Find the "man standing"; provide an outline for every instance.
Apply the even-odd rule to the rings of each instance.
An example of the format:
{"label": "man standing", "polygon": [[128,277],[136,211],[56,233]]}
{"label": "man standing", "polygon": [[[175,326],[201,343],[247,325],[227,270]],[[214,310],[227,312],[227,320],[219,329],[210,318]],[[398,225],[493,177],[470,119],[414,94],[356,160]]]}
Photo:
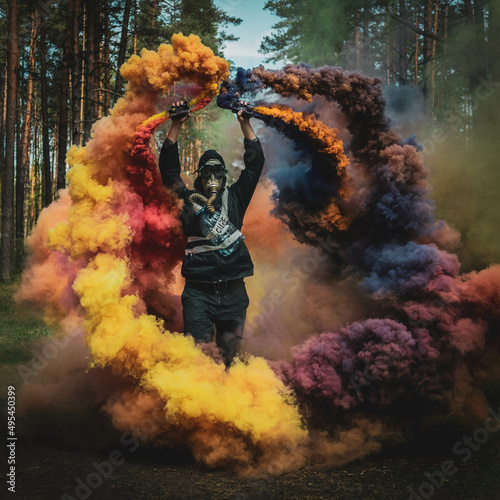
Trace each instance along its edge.
{"label": "man standing", "polygon": [[264,165],[264,157],[261,145],[244,110],[247,103],[241,100],[242,109],[236,114],[244,137],[244,158],[245,168],[238,179],[233,185],[226,187],[226,170],[223,158],[215,150],[208,150],[200,157],[193,191],[188,190],[180,176],[180,164],[177,141],[182,125],[191,116],[189,111],[177,118],[173,116],[172,123],[161,151],[159,165],[164,185],[175,191],[184,202],[181,217],[182,225],[188,241],[181,272],[186,281],[182,297],[184,328],[185,333],[192,335],[197,343],[212,342],[214,337],[225,358],[226,366],[230,365],[236,354],[240,351],[247,308],[249,301],[244,282],[245,277],[253,275],[253,264],[240,231],[245,213],[256,187]]}

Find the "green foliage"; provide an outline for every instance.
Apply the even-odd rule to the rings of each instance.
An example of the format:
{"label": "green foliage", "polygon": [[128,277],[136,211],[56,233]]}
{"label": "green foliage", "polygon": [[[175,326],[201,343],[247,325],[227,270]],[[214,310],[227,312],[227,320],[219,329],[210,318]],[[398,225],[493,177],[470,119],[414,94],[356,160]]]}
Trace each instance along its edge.
{"label": "green foliage", "polygon": [[220,55],[226,41],[238,39],[232,35],[227,35],[223,29],[229,25],[239,25],[243,20],[228,15],[225,11],[216,7],[212,0],[183,0],[167,2],[161,2],[154,0],[139,0],[133,24],[137,37],[137,47],[138,51],[144,47],[154,49],[161,43],[168,42],[173,34],[181,32],[186,35],[194,34],[200,37],[203,43],[212,49],[216,54]]}
{"label": "green foliage", "polygon": [[204,44],[211,48],[216,54],[220,55],[225,41],[234,40],[235,37],[226,35],[223,31],[219,33],[219,27],[227,27],[229,24],[238,25],[243,21],[241,19],[227,15],[224,11],[216,7],[212,0],[182,0],[181,13],[179,21],[176,25],[177,31],[181,31],[186,35],[193,33],[199,36]]}
{"label": "green foliage", "polygon": [[266,61],[277,61],[289,59],[295,63],[304,61],[315,66],[326,64],[337,64],[342,63],[343,49],[353,30],[355,9],[359,7],[359,1],[339,0],[333,2],[329,0],[269,0],[264,7],[283,19],[274,26],[277,32],[265,38],[261,45],[261,52],[269,55]]}
{"label": "green foliage", "polygon": [[[161,43],[168,42],[174,32],[172,28],[171,17],[173,14],[169,11],[169,7],[163,2],[159,2],[155,0],[137,0],[137,7],[129,29],[135,34],[138,53],[143,48],[153,50]],[[129,37],[129,52],[133,53],[133,37]]]}

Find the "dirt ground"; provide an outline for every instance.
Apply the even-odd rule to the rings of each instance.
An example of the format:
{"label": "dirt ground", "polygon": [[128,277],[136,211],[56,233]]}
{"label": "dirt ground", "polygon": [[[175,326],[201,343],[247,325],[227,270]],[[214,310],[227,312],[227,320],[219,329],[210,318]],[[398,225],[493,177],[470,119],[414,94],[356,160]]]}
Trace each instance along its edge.
{"label": "dirt ground", "polygon": [[[105,450],[77,449],[73,446],[54,441],[28,439],[18,436],[15,449],[16,483],[14,498],[35,500],[40,499],[231,499],[239,500],[256,499],[427,499],[500,500],[500,433],[494,434],[463,463],[465,456],[454,454],[452,450],[457,438],[433,436],[423,440],[337,467],[308,466],[294,472],[275,477],[241,478],[229,471],[208,469],[194,461],[188,453],[171,453],[144,447],[131,453],[130,447],[110,448]],[[22,386],[15,365],[5,364],[0,366],[2,422],[6,422],[7,385]],[[1,487],[0,498],[7,498],[9,484],[5,481]],[[448,461],[453,461],[447,475],[439,473]],[[2,460],[2,478],[6,477],[4,472],[7,460],[6,456]]]}

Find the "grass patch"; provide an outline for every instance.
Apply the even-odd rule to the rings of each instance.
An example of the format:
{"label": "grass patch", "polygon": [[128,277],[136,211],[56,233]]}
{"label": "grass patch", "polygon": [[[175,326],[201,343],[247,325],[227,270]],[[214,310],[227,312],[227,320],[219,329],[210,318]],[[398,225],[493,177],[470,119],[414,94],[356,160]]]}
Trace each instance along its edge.
{"label": "grass patch", "polygon": [[31,358],[31,350],[33,343],[47,336],[52,335],[51,331],[39,317],[36,311],[26,306],[18,306],[14,301],[13,297],[20,283],[16,282],[4,282],[0,284],[0,361],[3,363],[15,363],[27,361]]}

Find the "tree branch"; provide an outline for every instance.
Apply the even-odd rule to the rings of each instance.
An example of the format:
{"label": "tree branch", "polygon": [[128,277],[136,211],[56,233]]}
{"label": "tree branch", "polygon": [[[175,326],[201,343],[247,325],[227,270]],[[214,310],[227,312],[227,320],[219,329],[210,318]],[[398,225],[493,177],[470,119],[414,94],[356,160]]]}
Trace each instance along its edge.
{"label": "tree branch", "polygon": [[434,34],[434,33],[427,31],[421,30],[417,28],[401,17],[394,13],[389,10],[385,11],[393,18],[402,24],[406,26],[416,33],[425,37],[427,37],[440,42],[447,43],[447,39]]}

